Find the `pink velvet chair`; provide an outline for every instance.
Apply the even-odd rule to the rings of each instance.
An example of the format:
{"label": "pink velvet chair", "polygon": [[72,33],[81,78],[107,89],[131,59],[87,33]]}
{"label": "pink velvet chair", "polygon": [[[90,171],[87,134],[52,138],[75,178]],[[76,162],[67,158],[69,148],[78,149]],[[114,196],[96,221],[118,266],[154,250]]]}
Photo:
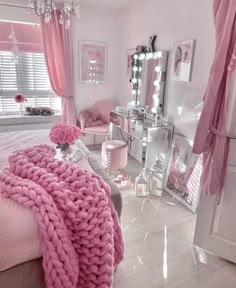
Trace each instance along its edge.
{"label": "pink velvet chair", "polygon": [[112,101],[106,100],[100,100],[102,101],[97,101],[91,108],[83,110],[80,114],[79,117],[80,127],[83,133],[86,134],[86,143],[88,134],[93,134],[94,136],[94,145],[96,140],[96,135],[102,135],[106,136],[106,141],[109,134],[110,110],[111,111],[115,109],[115,105]]}

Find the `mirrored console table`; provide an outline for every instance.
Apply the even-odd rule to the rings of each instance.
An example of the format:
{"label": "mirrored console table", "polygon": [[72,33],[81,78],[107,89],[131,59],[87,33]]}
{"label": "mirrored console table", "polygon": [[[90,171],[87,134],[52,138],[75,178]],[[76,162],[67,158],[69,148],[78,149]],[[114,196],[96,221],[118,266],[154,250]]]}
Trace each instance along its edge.
{"label": "mirrored console table", "polygon": [[127,115],[129,114],[114,111],[110,111],[110,122],[130,135],[135,137],[141,141],[148,143],[150,142],[154,142],[159,139],[159,135],[158,131],[161,130],[165,131],[168,134],[167,137],[169,140],[169,146],[170,146],[172,139],[174,126],[167,122],[162,121],[149,118],[142,115]]}
{"label": "mirrored console table", "polygon": [[129,115],[126,113],[124,113],[113,111],[110,113],[110,117],[111,129],[115,126],[128,134],[128,139],[135,138],[142,142],[142,146],[142,166],[148,171],[152,170],[152,168],[156,166],[157,161],[162,162],[164,178],[170,156],[171,147],[174,129],[173,125],[167,122],[162,121],[158,121],[145,115]]}

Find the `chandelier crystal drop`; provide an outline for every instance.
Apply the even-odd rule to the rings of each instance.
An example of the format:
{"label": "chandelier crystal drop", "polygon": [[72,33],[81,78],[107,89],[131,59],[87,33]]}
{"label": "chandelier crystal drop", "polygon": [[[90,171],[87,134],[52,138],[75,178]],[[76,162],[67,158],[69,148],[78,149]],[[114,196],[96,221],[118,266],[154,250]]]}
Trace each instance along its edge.
{"label": "chandelier crystal drop", "polygon": [[[57,9],[56,5],[53,0],[28,0],[28,12],[30,13],[32,8],[34,10],[36,15],[38,16],[42,16],[44,17],[44,21],[45,23],[49,23],[51,19],[51,13],[55,10]],[[60,15],[59,22],[61,25],[64,24],[66,29],[69,29],[71,24],[71,17],[74,16],[80,17],[80,6],[81,5],[73,3],[76,1],[72,0],[64,0],[62,4],[58,3],[61,7],[60,8]]]}
{"label": "chandelier crystal drop", "polygon": [[18,49],[18,40],[17,40],[13,24],[12,25],[11,33],[8,37],[8,39],[12,42],[13,46],[12,50],[13,54],[12,58],[12,62],[16,64],[18,63],[18,55],[17,57]]}

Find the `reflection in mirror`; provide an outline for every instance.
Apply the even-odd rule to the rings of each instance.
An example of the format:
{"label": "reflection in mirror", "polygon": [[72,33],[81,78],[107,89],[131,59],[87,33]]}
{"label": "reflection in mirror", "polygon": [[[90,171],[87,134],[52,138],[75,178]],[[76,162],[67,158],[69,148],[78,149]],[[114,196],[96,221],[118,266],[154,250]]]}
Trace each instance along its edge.
{"label": "reflection in mirror", "polygon": [[157,51],[159,52],[147,53],[135,53],[132,57],[131,66],[132,64],[132,72],[131,79],[133,86],[132,94],[134,95],[135,99],[135,105],[147,106],[150,111],[154,114],[162,114],[164,101],[164,95],[166,75],[167,60],[168,56],[168,52],[164,51]]}

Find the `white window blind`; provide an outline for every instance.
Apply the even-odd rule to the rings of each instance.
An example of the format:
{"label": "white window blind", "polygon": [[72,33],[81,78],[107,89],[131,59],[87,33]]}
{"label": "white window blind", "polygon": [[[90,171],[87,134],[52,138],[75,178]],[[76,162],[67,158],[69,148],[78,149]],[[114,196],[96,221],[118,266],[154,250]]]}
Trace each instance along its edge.
{"label": "white window blind", "polygon": [[23,94],[27,100],[24,104],[24,106],[39,107],[49,107],[57,111],[61,110],[61,103],[60,99],[51,88],[48,72],[44,56],[44,54],[40,53],[17,52],[17,54],[9,51],[0,51],[0,114],[14,113],[19,111],[19,107],[14,98],[16,94]]}

